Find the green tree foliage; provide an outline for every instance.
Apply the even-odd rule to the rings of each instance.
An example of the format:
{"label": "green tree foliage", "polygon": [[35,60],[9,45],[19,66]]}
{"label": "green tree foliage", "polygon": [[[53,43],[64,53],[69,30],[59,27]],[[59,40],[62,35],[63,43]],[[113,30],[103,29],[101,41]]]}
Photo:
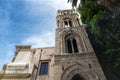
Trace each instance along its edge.
{"label": "green tree foliage", "polygon": [[[88,25],[87,29],[89,36],[90,39],[97,54],[102,56],[106,56],[101,58],[103,59],[101,59],[103,63],[104,64],[105,64],[110,71],[115,73],[116,74],[120,76],[120,15],[116,15],[110,11],[105,7],[97,3],[97,0],[82,0],[82,1],[79,6],[78,9],[77,9],[81,16],[81,19],[82,23],[86,24]],[[73,3],[74,0],[72,0]]]}
{"label": "green tree foliage", "polygon": [[99,13],[103,12],[105,9],[106,8],[100,5],[98,5],[96,0],[85,0],[84,2],[79,5],[78,10],[79,11],[81,15],[81,19],[83,23],[88,24],[89,24],[89,23],[93,17]]}

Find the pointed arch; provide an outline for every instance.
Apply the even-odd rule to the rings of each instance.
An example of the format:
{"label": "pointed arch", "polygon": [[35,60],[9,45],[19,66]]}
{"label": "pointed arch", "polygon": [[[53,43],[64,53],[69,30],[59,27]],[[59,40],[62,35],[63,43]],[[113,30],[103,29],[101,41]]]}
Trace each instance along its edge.
{"label": "pointed arch", "polygon": [[65,41],[66,46],[65,44],[66,48],[66,53],[78,53],[79,52],[78,48],[78,44],[76,38],[76,36],[72,34],[68,34],[67,36],[66,34]]}
{"label": "pointed arch", "polygon": [[84,70],[83,72],[83,68],[86,67],[78,63],[74,64],[73,64],[67,67],[64,71],[61,76],[61,80],[74,80],[75,79],[74,75],[75,76],[78,74],[79,75],[81,80],[89,80],[86,78],[89,78],[89,74],[87,74]]}
{"label": "pointed arch", "polygon": [[69,53],[72,53],[73,52],[72,49],[72,45],[70,39],[67,39],[67,46],[66,44],[67,48],[67,52]]}
{"label": "pointed arch", "polygon": [[74,53],[78,53],[79,51],[78,50],[78,46],[76,41],[77,40],[73,38],[72,42],[74,50]]}
{"label": "pointed arch", "polygon": [[[79,31],[73,30],[75,31],[71,30],[72,31],[63,31],[58,34],[59,38],[62,38],[58,40],[59,42],[57,43],[62,43],[58,45],[60,45],[58,51],[58,52],[63,53],[68,53],[67,48],[67,40],[70,35],[71,35],[71,37],[75,38],[77,45],[78,49],[78,53],[80,53],[86,51],[86,46],[84,44],[82,37],[78,32]],[[70,37],[69,39],[71,40]]]}
{"label": "pointed arch", "polygon": [[71,80],[84,80],[83,77],[82,78],[80,74],[77,74],[73,76]]}
{"label": "pointed arch", "polygon": [[[77,80],[75,79],[84,80],[100,80],[98,76],[94,71],[86,72],[86,70],[85,69],[89,67],[79,64],[81,63],[75,63],[77,64],[73,64],[69,66],[65,69],[64,70],[61,76],[61,80]],[[79,76],[79,77],[78,78],[78,76]]]}

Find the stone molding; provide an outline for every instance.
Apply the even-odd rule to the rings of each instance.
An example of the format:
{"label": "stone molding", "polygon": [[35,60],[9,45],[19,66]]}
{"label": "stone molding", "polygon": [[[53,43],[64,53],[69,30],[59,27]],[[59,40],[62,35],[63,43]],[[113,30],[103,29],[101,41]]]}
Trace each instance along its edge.
{"label": "stone molding", "polygon": [[61,80],[71,80],[74,75],[78,74],[82,77],[80,78],[83,78],[83,80],[99,80],[99,79],[96,73],[92,71],[88,70],[90,71],[85,70],[88,68],[85,69],[85,66],[84,66],[80,64],[74,64],[66,68],[63,72],[61,76]]}
{"label": "stone molding", "polygon": [[89,57],[94,58],[96,58],[96,56],[94,52],[91,52],[87,53],[73,53],[75,54],[69,53],[62,53],[62,55],[54,55],[56,61],[57,60],[61,60],[65,58],[66,59],[71,59],[84,58],[91,58]]}
{"label": "stone molding", "polygon": [[23,51],[30,51],[31,50],[31,46],[16,46],[16,52]]}
{"label": "stone molding", "polygon": [[34,65],[33,63],[18,63],[12,62],[14,63],[9,63],[4,66],[6,66],[6,70],[5,68],[4,70],[0,72],[0,80],[3,79],[10,79],[11,80],[18,79],[21,80],[19,79],[23,80],[25,79],[26,80],[31,80],[29,79],[32,74]]}

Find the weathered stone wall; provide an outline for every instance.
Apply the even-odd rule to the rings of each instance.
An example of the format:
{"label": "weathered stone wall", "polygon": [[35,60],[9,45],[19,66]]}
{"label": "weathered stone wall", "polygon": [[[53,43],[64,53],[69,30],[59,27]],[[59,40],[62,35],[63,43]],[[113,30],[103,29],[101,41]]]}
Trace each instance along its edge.
{"label": "weathered stone wall", "polygon": [[94,53],[81,53],[77,54],[73,54],[59,55],[55,55],[55,59],[54,70],[54,76],[55,74],[54,80],[71,80],[71,79],[74,75],[79,74],[86,80],[106,80],[106,79],[103,72],[102,71],[101,67]]}
{"label": "weathered stone wall", "polygon": [[[34,72],[34,75],[36,75],[36,79],[39,80],[53,80],[52,75],[53,77],[53,67],[52,69],[53,65],[53,60],[54,50],[55,52],[54,47],[48,47],[46,48],[36,48],[35,51],[32,62],[34,63],[37,68],[36,72]],[[40,63],[43,62],[49,62],[49,65],[48,68],[49,66],[48,73],[47,75],[39,75],[40,67]]]}

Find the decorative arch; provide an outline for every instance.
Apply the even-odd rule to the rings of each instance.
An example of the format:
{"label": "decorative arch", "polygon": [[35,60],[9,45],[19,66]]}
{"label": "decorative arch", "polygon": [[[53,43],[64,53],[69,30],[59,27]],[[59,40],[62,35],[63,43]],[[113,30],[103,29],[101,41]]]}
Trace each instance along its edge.
{"label": "decorative arch", "polygon": [[[66,51],[66,43],[65,43],[65,39],[67,35],[73,35],[73,36],[75,40],[73,40],[73,43],[74,43],[74,47],[76,47],[76,44],[77,44],[77,47],[78,49],[77,50],[74,49],[75,51],[74,52],[85,52],[86,51],[86,46],[84,45],[85,44],[83,40],[82,37],[79,32],[75,30],[67,31],[66,30],[65,31],[61,31],[61,32],[60,31],[58,35],[59,36],[60,40],[59,40],[59,43],[62,43],[58,45],[62,45],[60,46],[61,53],[66,53],[67,51]],[[78,51],[77,51],[78,50]]]}
{"label": "decorative arch", "polygon": [[78,41],[77,36],[76,36],[72,34],[69,34],[65,36],[65,41],[66,49],[66,53],[79,53],[78,46]]}
{"label": "decorative arch", "polygon": [[79,63],[72,65],[65,69],[62,74],[61,76],[61,80],[74,80],[75,76],[76,77],[82,80],[99,80],[98,76],[93,72],[91,71],[92,72],[87,71],[89,72],[84,71],[86,67],[81,65],[82,64],[77,64]]}
{"label": "decorative arch", "polygon": [[71,80],[84,80],[83,76],[82,78],[81,75],[77,74],[73,76]]}
{"label": "decorative arch", "polygon": [[[61,76],[61,80],[71,80],[76,74],[80,74],[81,77],[84,78],[83,74],[84,76],[85,74],[83,70],[82,72],[83,68],[83,65],[76,63],[78,64],[74,64],[66,68],[63,72]],[[82,74],[82,75],[81,76],[81,74]]]}
{"label": "decorative arch", "polygon": [[72,43],[73,43],[74,53],[78,53],[79,52],[77,42],[75,38],[73,38]]}

